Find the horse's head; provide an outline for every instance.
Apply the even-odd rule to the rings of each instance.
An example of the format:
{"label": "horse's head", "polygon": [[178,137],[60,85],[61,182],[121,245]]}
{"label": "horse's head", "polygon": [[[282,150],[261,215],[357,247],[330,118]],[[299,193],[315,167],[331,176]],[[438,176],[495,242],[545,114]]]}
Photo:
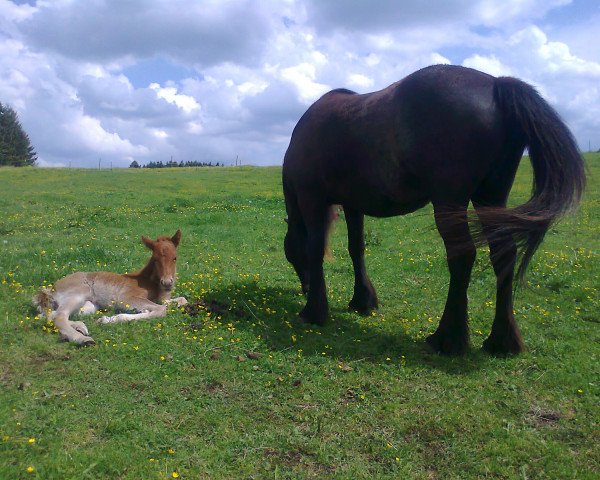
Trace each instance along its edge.
{"label": "horse's head", "polygon": [[154,276],[159,282],[160,288],[166,291],[170,291],[175,287],[177,253],[176,249],[180,242],[181,238],[181,231],[178,229],[173,237],[164,236],[158,237],[155,241],[143,235],[142,241],[152,252],[152,259],[154,266]]}

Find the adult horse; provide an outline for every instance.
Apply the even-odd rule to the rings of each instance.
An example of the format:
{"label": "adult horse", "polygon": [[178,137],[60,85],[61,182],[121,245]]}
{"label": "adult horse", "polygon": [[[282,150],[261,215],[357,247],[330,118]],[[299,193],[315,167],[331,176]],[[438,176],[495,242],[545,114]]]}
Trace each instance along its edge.
{"label": "adult horse", "polygon": [[[333,90],[322,97],[309,108],[296,125],[283,164],[283,187],[288,217],[288,229],[285,239],[285,255],[296,271],[308,300],[300,315],[303,321],[322,325],[327,320],[328,310],[323,269],[323,258],[333,205],[343,205],[348,229],[348,248],[354,266],[355,282],[350,308],[366,313],[378,306],[377,296],[365,270],[363,227],[364,215],[383,217],[408,214],[432,202],[436,225],[445,245],[450,277],[448,296],[438,329],[427,340],[434,350],[446,354],[463,354],[468,347],[467,290],[478,244],[488,241],[490,256],[497,279],[496,310],[490,336],[484,342],[484,349],[497,354],[519,353],[524,347],[513,313],[513,278],[518,253],[521,257],[517,275],[521,279],[531,258],[551,224],[579,201],[585,185],[585,168],[572,135],[558,115],[530,85],[511,77],[496,78],[469,68],[439,65],[424,68],[380,91],[361,95],[345,89]],[[521,157],[527,146],[534,174],[532,198],[517,208],[507,208],[506,203]],[[467,213],[469,201],[473,204],[477,215]]]}

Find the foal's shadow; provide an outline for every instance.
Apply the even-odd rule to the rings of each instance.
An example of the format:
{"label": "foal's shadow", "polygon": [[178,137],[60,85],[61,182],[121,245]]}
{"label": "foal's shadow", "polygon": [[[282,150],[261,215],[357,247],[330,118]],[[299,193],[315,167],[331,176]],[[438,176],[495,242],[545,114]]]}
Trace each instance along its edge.
{"label": "foal's shadow", "polygon": [[[250,331],[254,336],[260,338],[272,351],[301,350],[303,356],[325,356],[345,362],[360,361],[385,364],[415,364],[444,371],[451,374],[465,374],[481,368],[486,362],[487,355],[477,350],[472,350],[463,357],[454,358],[440,355],[431,351],[423,339],[416,339],[400,330],[390,334],[378,327],[379,317],[361,317],[357,314],[331,304],[330,317],[326,325],[322,327],[303,323],[298,320],[298,315],[306,300],[297,290],[265,286],[251,282],[213,288],[200,302],[200,307],[222,316],[223,321],[234,322],[237,329]],[[195,310],[198,301],[191,300],[189,311],[191,324],[196,321]]]}

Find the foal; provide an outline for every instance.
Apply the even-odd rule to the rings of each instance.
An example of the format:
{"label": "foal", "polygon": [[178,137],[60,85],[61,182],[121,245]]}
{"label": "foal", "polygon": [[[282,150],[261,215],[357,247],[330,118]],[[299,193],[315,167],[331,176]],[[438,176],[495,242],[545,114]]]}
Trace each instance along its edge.
{"label": "foal", "polygon": [[121,322],[165,316],[167,309],[165,303],[173,302],[182,305],[188,303],[184,297],[171,299],[171,292],[175,285],[176,269],[176,249],[180,242],[181,233],[178,229],[173,237],[161,236],[155,240],[142,236],[141,240],[152,252],[152,256],[146,266],[135,274],[120,274],[109,272],[78,272],[68,275],[57,282],[52,289],[42,289],[34,296],[33,301],[42,315],[48,314],[58,329],[62,340],[84,345],[95,344],[83,322],[68,320],[71,314],[78,311],[83,314],[93,314],[99,309],[114,307],[126,310],[133,310],[139,313],[121,313],[110,317],[104,316],[98,320],[103,324]]}

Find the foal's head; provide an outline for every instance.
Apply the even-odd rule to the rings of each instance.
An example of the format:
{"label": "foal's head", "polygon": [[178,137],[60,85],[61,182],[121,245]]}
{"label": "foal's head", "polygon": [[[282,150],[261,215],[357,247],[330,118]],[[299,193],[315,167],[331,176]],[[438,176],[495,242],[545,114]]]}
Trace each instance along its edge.
{"label": "foal's head", "polygon": [[172,290],[175,284],[176,270],[176,264],[177,254],[176,249],[180,242],[181,238],[181,233],[178,229],[173,237],[164,236],[158,237],[155,241],[143,235],[142,241],[152,252],[152,260],[154,268],[153,275],[159,282],[161,289],[168,291]]}

